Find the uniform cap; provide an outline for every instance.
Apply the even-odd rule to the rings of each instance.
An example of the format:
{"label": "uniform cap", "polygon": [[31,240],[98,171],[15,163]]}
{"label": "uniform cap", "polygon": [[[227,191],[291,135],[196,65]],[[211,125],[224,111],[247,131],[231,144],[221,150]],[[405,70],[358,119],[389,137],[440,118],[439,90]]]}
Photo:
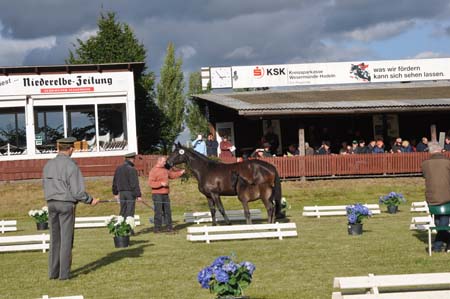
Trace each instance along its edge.
{"label": "uniform cap", "polygon": [[127,153],[125,156],[125,158],[133,158],[137,155],[136,154],[135,152],[130,152],[132,153]]}
{"label": "uniform cap", "polygon": [[65,137],[67,138],[62,138],[57,140],[57,143],[62,144],[72,144],[78,140],[74,137]]}

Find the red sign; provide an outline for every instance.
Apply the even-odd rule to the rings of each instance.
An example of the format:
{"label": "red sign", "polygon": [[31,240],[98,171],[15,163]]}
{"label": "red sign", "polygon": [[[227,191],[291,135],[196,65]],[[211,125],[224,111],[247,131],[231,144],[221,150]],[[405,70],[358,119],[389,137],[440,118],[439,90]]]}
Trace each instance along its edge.
{"label": "red sign", "polygon": [[256,66],[253,71],[253,73],[254,77],[258,78],[262,78],[264,75],[264,68],[260,68],[257,66]]}
{"label": "red sign", "polygon": [[76,88],[46,88],[40,89],[40,92],[43,93],[59,93],[78,92],[92,92],[94,91],[94,87],[80,87]]}

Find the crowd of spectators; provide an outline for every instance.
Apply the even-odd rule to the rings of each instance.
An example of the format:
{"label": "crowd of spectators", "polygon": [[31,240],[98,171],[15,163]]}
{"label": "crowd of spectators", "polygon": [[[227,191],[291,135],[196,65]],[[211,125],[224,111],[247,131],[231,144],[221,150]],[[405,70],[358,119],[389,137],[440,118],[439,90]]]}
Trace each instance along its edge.
{"label": "crowd of spectators", "polygon": [[[386,145],[383,139],[379,138],[375,140],[371,140],[366,144],[365,139],[353,140],[351,143],[346,141],[342,142],[339,148],[337,146],[333,148],[329,140],[322,141],[320,146],[314,147],[310,146],[308,142],[305,142],[305,155],[325,155],[338,154],[342,155],[357,154],[367,154],[390,153],[395,154],[400,153],[423,152],[428,152],[428,137],[422,137],[419,143],[411,142],[400,137],[396,137],[390,144]],[[218,144],[213,135],[209,134],[208,138],[205,143],[200,134],[192,143],[193,148],[197,151],[208,156],[213,156],[217,157],[217,150],[220,149],[220,153],[219,157],[233,157],[236,149],[232,143],[228,140],[227,136],[222,136],[222,141]],[[261,139],[255,150],[249,154],[242,154],[243,159],[250,157],[256,158],[265,157],[270,157],[280,155],[277,151],[279,146],[279,137],[270,129]],[[290,144],[282,156],[296,156],[300,154],[300,149],[298,145],[294,144]],[[450,151],[450,135],[445,137],[443,151]]]}

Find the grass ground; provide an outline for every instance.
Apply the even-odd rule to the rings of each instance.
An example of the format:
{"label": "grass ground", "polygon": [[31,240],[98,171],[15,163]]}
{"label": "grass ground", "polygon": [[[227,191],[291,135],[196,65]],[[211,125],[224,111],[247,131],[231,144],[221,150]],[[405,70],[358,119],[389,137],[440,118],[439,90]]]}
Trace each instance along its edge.
{"label": "grass ground", "polygon": [[[391,178],[384,179],[333,180],[283,183],[283,193],[292,207],[288,212],[289,221],[297,223],[298,237],[282,240],[256,240],[222,241],[209,244],[187,242],[186,237],[186,225],[182,221],[183,212],[207,210],[207,202],[200,194],[193,179],[184,184],[178,180],[173,182],[171,196],[175,223],[180,232],[175,235],[153,234],[148,219],[154,213],[147,207],[138,203],[136,214],[140,214],[143,224],[138,229],[129,248],[115,250],[112,238],[105,228],[76,230],[72,266],[73,279],[66,281],[47,280],[47,254],[40,252],[0,253],[0,298],[38,298],[45,294],[53,296],[83,295],[87,298],[149,298],[204,299],[215,297],[196,282],[197,272],[218,256],[236,253],[238,260],[249,260],[257,266],[253,282],[245,293],[253,299],[287,298],[331,298],[333,278],[339,276],[365,275],[369,273],[382,274],[393,274],[448,271],[448,254],[438,254],[428,257],[425,251],[426,243],[426,233],[410,232],[409,225],[412,215],[409,211],[410,201],[423,201],[423,178]],[[382,213],[364,221],[364,233],[360,236],[351,236],[347,234],[345,217],[308,218],[301,216],[303,205],[315,205],[347,204],[356,202],[377,203],[378,197],[391,191],[402,192],[409,202],[401,206],[399,214]],[[30,209],[40,208],[45,204],[40,181],[0,183],[0,219],[17,219],[19,232],[4,235],[36,234],[35,225],[27,214]],[[93,207],[80,204],[77,208],[77,216],[118,214],[118,204],[106,203]],[[94,196],[110,200],[110,177],[87,180],[87,188]],[[223,200],[226,209],[241,209],[236,197]],[[151,196],[143,178],[141,182],[147,201]],[[251,204],[251,208],[264,208],[259,202]]]}

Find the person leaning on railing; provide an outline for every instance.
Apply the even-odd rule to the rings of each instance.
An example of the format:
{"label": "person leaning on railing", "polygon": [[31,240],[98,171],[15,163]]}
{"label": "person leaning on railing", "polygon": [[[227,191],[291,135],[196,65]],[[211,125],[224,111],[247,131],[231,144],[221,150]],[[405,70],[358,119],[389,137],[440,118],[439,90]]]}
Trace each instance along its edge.
{"label": "person leaning on railing", "polygon": [[[442,153],[442,147],[436,142],[429,142],[428,145],[429,151],[431,155],[430,158],[422,162],[422,170],[425,181],[425,192],[426,200],[429,206],[433,206],[442,205],[450,202],[450,160],[445,157]],[[450,232],[445,230],[439,230],[432,245],[432,252],[441,252],[444,241],[447,245],[446,250],[450,249]],[[450,215],[435,215],[435,222],[436,226],[449,226]]]}

